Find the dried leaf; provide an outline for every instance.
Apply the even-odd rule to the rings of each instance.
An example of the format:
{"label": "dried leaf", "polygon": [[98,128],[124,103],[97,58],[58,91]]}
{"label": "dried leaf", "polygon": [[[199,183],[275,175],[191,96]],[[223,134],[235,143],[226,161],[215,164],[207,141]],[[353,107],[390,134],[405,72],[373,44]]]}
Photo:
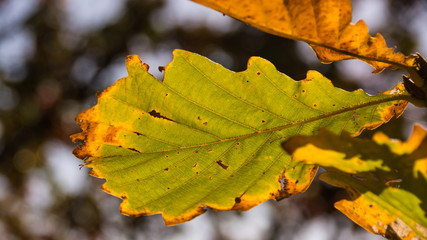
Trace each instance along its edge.
{"label": "dried leaf", "polygon": [[355,24],[351,24],[352,12],[351,0],[320,0],[316,1],[306,0],[262,0],[258,1],[246,0],[193,0],[193,1],[214,9],[246,23],[265,32],[283,37],[307,42],[314,50],[321,61],[325,63],[347,59],[351,59],[356,58],[364,61],[374,67],[374,72],[379,73],[385,68],[389,67],[393,69],[398,68],[406,68],[415,66],[414,56],[405,57],[402,53],[395,53],[393,48],[388,48],[383,37],[379,33],[374,37],[370,37],[368,28],[363,20],[359,21]]}

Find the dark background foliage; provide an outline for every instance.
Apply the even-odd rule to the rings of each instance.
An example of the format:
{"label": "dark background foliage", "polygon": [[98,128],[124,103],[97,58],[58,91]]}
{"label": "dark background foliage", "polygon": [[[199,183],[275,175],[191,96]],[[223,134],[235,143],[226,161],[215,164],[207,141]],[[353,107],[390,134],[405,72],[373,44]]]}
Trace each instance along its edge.
{"label": "dark background foliage", "polygon": [[[349,90],[361,88],[372,94],[388,89],[400,81],[402,72],[387,70],[378,75],[371,75],[371,67],[357,61],[347,61],[326,65],[320,63],[306,44],[269,35],[220,14],[211,12],[210,20],[197,13],[202,7],[187,1],[159,0],[95,1],[80,6],[72,0],[0,0],[0,239],[219,239],[356,239],[377,238],[356,226],[333,208],[333,202],[345,196],[345,192],[315,181],[308,192],[279,202],[268,202],[248,212],[210,212],[193,221],[176,227],[165,227],[160,216],[133,218],[120,215],[119,210],[120,201],[99,189],[103,181],[87,176],[88,169],[79,167],[82,162],[71,154],[74,144],[70,142],[69,135],[81,131],[73,119],[78,113],[96,104],[96,92],[101,91],[126,74],[124,62],[127,54],[139,54],[151,67],[150,71],[157,77],[163,76],[157,70],[158,65],[166,65],[171,59],[172,49],[179,48],[199,53],[235,71],[245,70],[248,57],[260,56],[269,60],[282,72],[296,79],[303,79],[308,69],[317,70],[332,80],[336,86]],[[381,31],[390,46],[396,45],[406,54],[417,52],[427,54],[426,1],[383,0],[367,1],[354,1],[356,16],[366,16],[372,35]],[[409,107],[405,116],[379,128],[392,137],[405,139],[416,120],[426,126],[426,110]],[[103,8],[110,8],[111,17],[103,20]],[[85,12],[86,18],[69,12]],[[364,132],[363,137],[370,136],[373,132]],[[178,11],[191,14],[186,16]]]}

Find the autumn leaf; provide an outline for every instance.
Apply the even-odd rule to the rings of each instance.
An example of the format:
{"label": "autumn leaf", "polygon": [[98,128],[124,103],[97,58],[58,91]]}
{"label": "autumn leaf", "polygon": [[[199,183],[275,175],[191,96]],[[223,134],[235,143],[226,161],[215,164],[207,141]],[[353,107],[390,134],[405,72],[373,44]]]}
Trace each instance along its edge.
{"label": "autumn leaf", "polygon": [[415,67],[414,56],[405,57],[402,53],[394,52],[394,48],[388,48],[383,37],[378,32],[375,37],[371,37],[367,26],[362,19],[355,24],[351,24],[352,12],[351,0],[321,0],[317,1],[305,0],[263,0],[259,1],[245,0],[193,0],[193,1],[214,9],[246,23],[252,26],[268,33],[283,37],[306,42],[311,46],[316,53],[318,57],[323,63],[356,58],[364,61],[374,67],[374,72],[379,73],[385,68],[389,67],[393,69],[398,68],[408,68]]}
{"label": "autumn leaf", "polygon": [[288,137],[299,134],[314,135],[321,127],[337,133],[345,131],[357,136],[363,129],[372,129],[400,115],[407,105],[408,94],[400,84],[390,91],[374,96],[369,96],[361,90],[349,92],[333,87],[330,81],[317,72],[309,71],[305,80],[295,81],[283,74],[279,73],[271,63],[259,57],[252,57],[248,63],[248,70],[241,72],[233,72],[199,55],[181,50],[174,50],[174,60],[166,67],[164,81],[159,81],[147,72],[148,67],[136,56],[128,56],[126,63],[129,75],[104,91],[98,98],[98,104],[77,116],[77,121],[84,132],[73,135],[72,139],[83,144],[75,149],[74,154],[85,161],[93,176],[107,179],[102,189],[122,199],[121,210],[123,214],[133,216],[156,214],[161,213],[166,224],[171,225],[187,221],[205,212],[207,208],[222,210],[247,210],[269,199],[281,199],[305,191],[310,184],[316,171],[316,167],[290,160],[290,156],[283,151],[280,143]]}
{"label": "autumn leaf", "polygon": [[335,203],[335,207],[361,226],[372,233],[381,235],[391,239],[427,239],[427,131],[416,125],[412,135],[407,142],[392,140],[382,133],[376,133],[372,140],[357,139],[344,134],[338,136],[328,131],[319,131],[318,136],[295,136],[282,143],[287,152],[292,153],[293,159],[308,164],[313,164],[325,168],[328,172],[320,174],[320,178],[326,182],[339,187],[345,188],[349,195],[349,199],[344,199]]}

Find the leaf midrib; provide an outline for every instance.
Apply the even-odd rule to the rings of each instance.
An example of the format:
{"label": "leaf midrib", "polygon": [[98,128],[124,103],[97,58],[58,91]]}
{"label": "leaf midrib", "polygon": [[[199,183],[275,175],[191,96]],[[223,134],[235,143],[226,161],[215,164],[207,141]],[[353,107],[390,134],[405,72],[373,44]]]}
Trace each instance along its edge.
{"label": "leaf midrib", "polygon": [[[296,126],[305,124],[319,120],[335,116],[344,113],[360,109],[366,107],[399,100],[409,100],[410,97],[406,95],[396,95],[388,98],[381,99],[370,102],[365,103],[351,107],[342,109],[328,113],[328,114],[318,116],[305,120],[300,121],[290,124],[269,129],[259,131],[249,134],[239,136],[230,138],[221,139],[218,141],[179,147],[165,150],[154,151],[148,152],[142,152],[139,154],[144,154],[164,152],[168,152],[191,148],[208,146],[213,145],[220,143],[231,141],[239,140],[263,134],[271,132],[275,132],[279,131]],[[174,120],[175,123],[185,126],[198,131],[202,130],[181,123]],[[119,99],[117,99],[132,107],[137,108],[137,107]],[[115,126],[107,123],[102,123],[115,127]],[[134,131],[123,129],[127,131],[132,132]],[[207,132],[201,131],[207,134],[211,134]],[[143,135],[150,138],[152,137],[145,135]],[[140,110],[145,112],[144,110],[140,109]]]}

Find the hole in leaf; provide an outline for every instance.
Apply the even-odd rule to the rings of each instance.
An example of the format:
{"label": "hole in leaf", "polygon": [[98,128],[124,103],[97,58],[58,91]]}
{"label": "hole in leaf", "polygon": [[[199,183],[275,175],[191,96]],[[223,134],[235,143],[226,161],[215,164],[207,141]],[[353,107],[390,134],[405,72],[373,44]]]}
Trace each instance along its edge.
{"label": "hole in leaf", "polygon": [[148,112],[152,117],[157,118],[163,119],[171,121],[174,121],[166,117],[161,115],[160,113],[155,111],[156,110],[151,110],[153,111]]}
{"label": "hole in leaf", "polygon": [[134,148],[126,148],[129,150],[139,153],[141,153],[141,152]]}
{"label": "hole in leaf", "polygon": [[227,170],[229,166],[223,163],[222,160],[219,160],[215,162],[219,165],[219,166],[225,170]]}

